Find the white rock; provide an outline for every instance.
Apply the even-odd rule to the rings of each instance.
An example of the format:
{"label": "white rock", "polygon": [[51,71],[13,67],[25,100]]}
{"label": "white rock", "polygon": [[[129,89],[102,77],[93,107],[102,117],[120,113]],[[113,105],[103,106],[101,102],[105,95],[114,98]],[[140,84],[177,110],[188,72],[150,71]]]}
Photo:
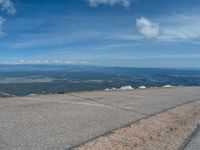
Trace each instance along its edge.
{"label": "white rock", "polygon": [[7,94],[9,93],[0,92],[0,97],[9,97],[13,95]]}
{"label": "white rock", "polygon": [[175,87],[170,85],[166,85],[162,87],[167,88],[168,88]]}
{"label": "white rock", "polygon": [[32,93],[27,96],[33,96],[37,95]]}
{"label": "white rock", "polygon": [[144,86],[140,86],[139,89],[146,89],[146,87]]}
{"label": "white rock", "polygon": [[131,86],[124,86],[119,89],[121,90],[130,90],[135,89]]}

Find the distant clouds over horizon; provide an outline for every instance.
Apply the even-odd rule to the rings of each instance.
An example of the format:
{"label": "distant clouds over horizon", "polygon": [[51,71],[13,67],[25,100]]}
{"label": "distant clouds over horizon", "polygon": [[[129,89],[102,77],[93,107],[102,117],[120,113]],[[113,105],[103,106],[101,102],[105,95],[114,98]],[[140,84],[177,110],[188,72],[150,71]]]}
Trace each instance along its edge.
{"label": "distant clouds over horizon", "polygon": [[129,7],[132,1],[133,0],[85,0],[89,2],[90,6],[95,7],[99,5],[103,5],[101,4],[105,5],[109,5],[112,6],[117,5],[115,4],[121,5],[125,7]]}
{"label": "distant clouds over horizon", "polygon": [[78,0],[64,0],[60,1],[52,0],[51,1],[45,0],[0,0],[0,63],[77,63],[111,65],[141,67],[195,67],[200,66],[200,53],[199,49],[200,45],[200,22],[198,18],[200,17],[200,1],[196,0],[186,1],[188,0],[170,0],[166,1],[160,0]]}

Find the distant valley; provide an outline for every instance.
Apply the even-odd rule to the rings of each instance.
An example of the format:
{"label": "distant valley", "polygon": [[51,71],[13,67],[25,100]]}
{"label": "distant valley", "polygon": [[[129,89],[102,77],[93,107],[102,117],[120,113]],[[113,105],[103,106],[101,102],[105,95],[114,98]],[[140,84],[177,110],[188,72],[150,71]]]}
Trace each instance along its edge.
{"label": "distant valley", "polygon": [[118,88],[129,85],[136,89],[141,86],[150,87],[158,87],[166,85],[179,86],[200,86],[200,71],[196,70],[165,69],[145,68],[133,68],[111,67],[92,66],[76,65],[0,65],[0,93],[6,93],[11,95],[22,96],[32,94],[64,93],[70,92],[85,91],[102,90],[114,88]]}

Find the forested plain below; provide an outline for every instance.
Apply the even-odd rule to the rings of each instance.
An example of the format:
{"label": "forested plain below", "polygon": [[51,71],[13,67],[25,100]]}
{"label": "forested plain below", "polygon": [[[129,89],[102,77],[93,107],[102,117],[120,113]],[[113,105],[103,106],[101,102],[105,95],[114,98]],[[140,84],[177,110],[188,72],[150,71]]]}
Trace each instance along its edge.
{"label": "forested plain below", "polygon": [[180,86],[200,86],[200,70],[194,69],[186,70],[188,69],[174,69],[142,68],[108,67],[97,66],[83,65],[0,65],[0,93],[6,93],[12,95],[18,96],[22,96],[32,94],[41,94],[58,93],[60,94],[70,92],[87,91],[102,90],[114,88],[119,88],[123,86],[132,86],[133,88],[137,88],[141,86],[150,87],[160,87],[165,85]]}

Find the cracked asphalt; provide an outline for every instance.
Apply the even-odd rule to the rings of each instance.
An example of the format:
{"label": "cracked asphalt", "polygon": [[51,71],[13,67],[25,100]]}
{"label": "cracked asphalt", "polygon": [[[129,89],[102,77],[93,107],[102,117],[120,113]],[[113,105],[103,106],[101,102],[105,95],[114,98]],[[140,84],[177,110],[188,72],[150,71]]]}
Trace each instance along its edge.
{"label": "cracked asphalt", "polygon": [[162,88],[137,90],[123,91],[100,91],[75,93],[48,95],[39,95],[22,97],[0,98],[0,150],[9,150],[13,149],[18,150],[50,150],[48,149],[55,150],[69,149],[74,146],[118,128],[122,127],[133,122],[143,118],[162,111],[182,104],[200,99],[200,87],[178,87],[174,88]]}

